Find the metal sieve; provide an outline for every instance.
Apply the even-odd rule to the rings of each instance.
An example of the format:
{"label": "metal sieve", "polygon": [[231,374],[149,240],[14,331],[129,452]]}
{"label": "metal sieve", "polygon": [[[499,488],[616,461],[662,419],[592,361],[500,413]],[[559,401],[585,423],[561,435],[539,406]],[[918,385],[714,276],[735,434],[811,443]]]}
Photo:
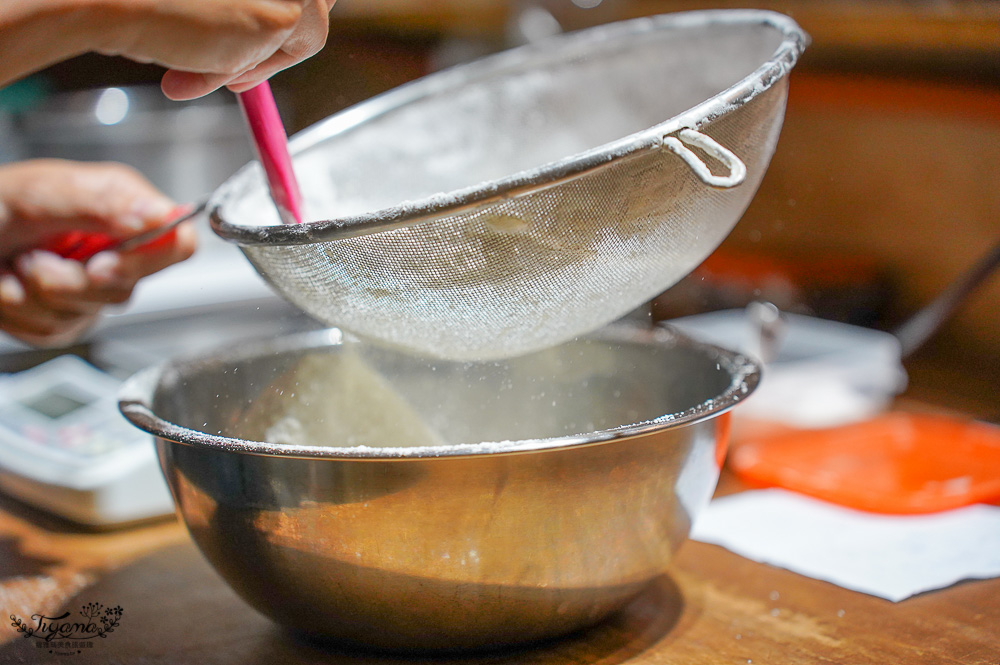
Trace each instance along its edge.
{"label": "metal sieve", "polygon": [[237,242],[258,271],[285,298],[328,325],[420,352],[455,359],[488,359],[518,355],[560,343],[617,319],[665,290],[696,267],[728,234],[754,195],[778,140],[787,94],[787,76],[809,39],[790,18],[764,10],[719,10],[648,17],[566,34],[427,76],[330,117],[293,137],[290,145],[305,201],[305,218],[326,220],[283,226],[268,201],[264,176],[253,163],[228,180],[209,201],[213,228],[221,237]]}

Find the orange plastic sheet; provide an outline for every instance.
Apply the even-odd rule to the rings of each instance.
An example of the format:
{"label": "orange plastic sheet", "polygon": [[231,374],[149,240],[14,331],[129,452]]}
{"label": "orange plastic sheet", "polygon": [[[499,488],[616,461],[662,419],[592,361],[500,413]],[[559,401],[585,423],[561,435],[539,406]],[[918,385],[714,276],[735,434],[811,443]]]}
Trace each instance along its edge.
{"label": "orange plastic sheet", "polygon": [[751,434],[733,447],[729,462],[735,473],[750,485],[783,488],[849,507],[872,512],[896,514],[930,513],[976,503],[1000,501],[1000,427],[974,421],[939,415],[891,412],[867,421],[825,429],[781,431],[770,434]]}

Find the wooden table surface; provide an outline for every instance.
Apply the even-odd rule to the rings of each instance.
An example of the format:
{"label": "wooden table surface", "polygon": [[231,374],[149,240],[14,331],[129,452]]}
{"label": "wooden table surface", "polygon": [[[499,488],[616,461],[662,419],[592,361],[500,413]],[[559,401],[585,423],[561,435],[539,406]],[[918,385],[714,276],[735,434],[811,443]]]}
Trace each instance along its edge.
{"label": "wooden table surface", "polygon": [[[81,648],[50,652],[34,638],[23,639],[7,619],[0,633],[0,663],[203,664],[293,664],[394,665],[444,663],[448,665],[567,664],[689,665],[798,665],[823,663],[860,665],[961,664],[1000,665],[1000,579],[969,581],[894,603],[745,559],[722,548],[698,542],[685,543],[668,572],[622,612],[597,627],[576,636],[529,649],[471,657],[407,660],[333,650],[291,637],[243,603],[216,575],[192,544],[183,526],[173,519],[104,534],[82,531],[0,496],[0,606],[6,620],[11,614],[28,620],[34,613],[52,616],[93,603],[123,608],[122,620],[114,632]],[[931,383],[919,367],[910,367],[914,387],[934,385],[934,391],[917,392],[917,408],[956,407],[980,419],[996,412],[995,390],[977,391],[962,400],[960,388],[970,386],[966,374],[946,393],[948,371]],[[725,471],[718,490],[722,494],[742,490],[740,483]]]}

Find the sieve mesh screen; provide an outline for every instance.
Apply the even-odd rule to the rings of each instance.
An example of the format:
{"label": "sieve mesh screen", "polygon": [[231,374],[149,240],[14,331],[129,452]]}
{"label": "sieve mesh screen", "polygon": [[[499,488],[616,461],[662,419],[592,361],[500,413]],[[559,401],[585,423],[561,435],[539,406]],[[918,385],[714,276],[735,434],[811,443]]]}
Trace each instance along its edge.
{"label": "sieve mesh screen", "polygon": [[[294,156],[310,218],[334,220],[277,230],[257,170],[238,173],[216,196],[216,230],[237,240],[255,267],[284,297],[322,321],[370,338],[453,359],[486,359],[517,355],[560,343],[616,319],[655,296],[689,273],[724,239],[750,202],[773,153],[783,118],[788,70],[801,48],[801,32],[789,52],[789,26],[765,12],[701,12],[605,26],[436,75],[400,90],[385,108],[357,122],[335,116],[312,130],[312,142]],[[663,148],[662,136],[693,126],[740,157],[748,173],[741,185],[726,189],[709,187],[677,155]],[[412,209],[423,210],[419,220],[361,235],[341,234],[353,216],[404,220]],[[727,169],[701,153],[713,170]]]}

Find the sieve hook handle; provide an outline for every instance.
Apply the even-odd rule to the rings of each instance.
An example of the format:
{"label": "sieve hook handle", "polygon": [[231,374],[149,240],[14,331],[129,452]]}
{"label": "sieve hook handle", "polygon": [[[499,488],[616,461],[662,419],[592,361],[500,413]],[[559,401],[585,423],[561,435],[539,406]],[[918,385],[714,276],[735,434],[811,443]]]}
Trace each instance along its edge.
{"label": "sieve hook handle", "polygon": [[[705,134],[689,128],[678,130],[675,136],[667,136],[662,139],[664,147],[679,156],[706,185],[718,188],[732,188],[742,184],[746,177],[746,166],[736,155]],[[695,146],[727,167],[728,175],[715,175],[701,158],[686,145]]]}

